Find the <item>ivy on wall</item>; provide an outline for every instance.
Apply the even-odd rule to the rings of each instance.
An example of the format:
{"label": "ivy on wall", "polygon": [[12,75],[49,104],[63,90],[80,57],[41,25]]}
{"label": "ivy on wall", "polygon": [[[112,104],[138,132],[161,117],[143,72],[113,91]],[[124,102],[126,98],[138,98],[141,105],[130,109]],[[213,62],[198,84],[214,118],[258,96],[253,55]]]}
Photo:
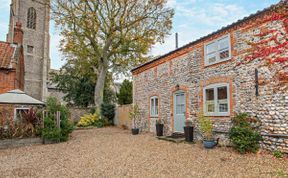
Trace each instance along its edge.
{"label": "ivy on wall", "polygon": [[[284,89],[288,89],[287,84],[285,88],[285,83],[288,84],[288,21],[288,3],[284,1],[272,9],[270,14],[266,15],[262,18],[258,18],[255,22],[255,24],[267,24],[263,27],[260,27],[258,33],[253,35],[253,36],[250,40],[245,42],[251,47],[247,51],[246,55],[243,61],[239,62],[237,65],[248,63],[255,60],[260,60],[264,62],[260,64],[266,66],[275,72],[275,76],[272,77],[278,81],[274,83],[280,87],[274,87],[282,90]],[[273,24],[270,26],[278,26],[275,28],[270,28],[269,24]],[[281,88],[282,84],[284,84],[284,87]]]}

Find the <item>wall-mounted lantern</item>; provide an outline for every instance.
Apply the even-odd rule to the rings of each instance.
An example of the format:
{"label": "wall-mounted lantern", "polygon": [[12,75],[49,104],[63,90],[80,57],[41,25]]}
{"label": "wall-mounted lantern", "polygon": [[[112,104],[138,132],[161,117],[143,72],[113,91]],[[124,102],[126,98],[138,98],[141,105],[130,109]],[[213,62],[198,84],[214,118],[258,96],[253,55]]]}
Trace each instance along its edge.
{"label": "wall-mounted lantern", "polygon": [[175,88],[177,89],[175,90],[179,90],[180,88],[179,84],[177,84]]}

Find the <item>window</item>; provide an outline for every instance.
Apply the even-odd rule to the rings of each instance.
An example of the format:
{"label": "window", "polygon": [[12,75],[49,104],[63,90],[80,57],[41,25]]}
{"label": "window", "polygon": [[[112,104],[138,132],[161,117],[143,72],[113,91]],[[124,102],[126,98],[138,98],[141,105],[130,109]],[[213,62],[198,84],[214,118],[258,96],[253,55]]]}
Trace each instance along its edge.
{"label": "window", "polygon": [[224,61],[229,60],[231,57],[231,53],[230,36],[228,35],[226,36],[221,38],[214,41],[210,43],[205,45],[205,64],[206,66],[209,65]]}
{"label": "window", "polygon": [[214,84],[216,85],[211,85],[204,88],[204,109],[205,115],[216,116],[228,116],[229,114],[229,85],[227,84]]}
{"label": "window", "polygon": [[27,15],[27,28],[34,29],[36,29],[36,10],[32,7],[31,6],[28,10]]}
{"label": "window", "polygon": [[157,117],[158,115],[158,97],[154,96],[155,97],[151,97],[150,100],[150,116],[153,117]]}
{"label": "window", "polygon": [[29,108],[15,108],[14,115],[14,120],[17,121],[22,121],[23,113],[29,111]]}
{"label": "window", "polygon": [[176,107],[175,105],[176,109],[176,114],[181,114],[185,113],[185,108],[186,110],[185,105],[185,94],[183,93],[179,93],[178,95],[178,92],[175,96],[176,100]]}
{"label": "window", "polygon": [[34,50],[34,47],[32,46],[27,45],[27,53],[32,54],[33,54]]}

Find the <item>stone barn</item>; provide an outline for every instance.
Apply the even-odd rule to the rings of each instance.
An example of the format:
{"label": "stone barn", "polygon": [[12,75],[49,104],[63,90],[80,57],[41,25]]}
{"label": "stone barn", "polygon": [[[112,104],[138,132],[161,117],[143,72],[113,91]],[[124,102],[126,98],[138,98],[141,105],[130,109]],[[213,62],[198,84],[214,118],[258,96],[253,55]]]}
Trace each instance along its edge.
{"label": "stone barn", "polygon": [[[202,112],[211,118],[213,122],[215,136],[219,137],[223,140],[227,139],[227,134],[231,126],[231,120],[236,114],[245,112],[258,119],[261,123],[260,132],[264,139],[262,146],[267,149],[288,152],[288,45],[287,36],[288,32],[287,1],[284,1],[258,12],[188,44],[133,69],[133,87],[134,103],[138,105],[144,114],[139,126],[145,131],[155,132],[155,126],[156,120],[162,120],[164,124],[164,132],[166,136],[176,132],[183,132],[183,127],[186,119],[191,119],[197,125],[198,113]],[[196,127],[194,136],[199,139],[199,132]]]}

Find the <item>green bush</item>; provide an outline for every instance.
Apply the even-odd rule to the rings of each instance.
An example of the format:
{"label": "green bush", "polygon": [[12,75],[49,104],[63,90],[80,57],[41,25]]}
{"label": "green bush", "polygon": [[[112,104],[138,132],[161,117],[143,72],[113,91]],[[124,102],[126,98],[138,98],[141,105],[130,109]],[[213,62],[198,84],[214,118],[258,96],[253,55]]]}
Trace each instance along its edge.
{"label": "green bush", "polygon": [[115,105],[113,104],[107,103],[103,103],[101,106],[101,115],[105,118],[109,120],[107,121],[112,121],[113,124],[113,120],[115,115]]}
{"label": "green bush", "polygon": [[[68,108],[58,102],[56,98],[51,98],[51,97],[47,99],[47,107],[46,105],[47,114],[45,118],[44,119],[44,127],[41,131],[42,138],[52,141],[62,142],[63,141],[67,141],[69,137],[69,135],[74,129],[74,128],[73,124],[69,122],[68,116],[69,118],[69,112]],[[57,111],[60,111],[60,130],[56,125],[56,119],[55,114],[56,116]]]}
{"label": "green bush", "polygon": [[283,158],[284,156],[284,154],[280,151],[278,150],[273,152],[273,156],[277,158]]}
{"label": "green bush", "polygon": [[246,153],[247,152],[251,152],[256,153],[259,148],[259,141],[263,140],[262,139],[261,135],[258,132],[254,131],[247,120],[248,119],[248,115],[244,113],[236,115],[236,116],[233,120],[234,126],[230,129],[229,133],[229,137],[231,141],[233,144],[234,148],[242,154]]}
{"label": "green bush", "polygon": [[86,114],[80,118],[80,120],[77,125],[79,127],[84,127],[93,126],[99,119],[100,121],[100,117],[99,114],[95,113],[93,114]]}
{"label": "green bush", "polygon": [[61,138],[60,140],[61,136],[61,129],[55,128],[44,128],[42,131],[42,137],[46,139],[51,141],[60,142]]}
{"label": "green bush", "polygon": [[102,119],[98,120],[92,124],[94,125],[92,126],[98,127],[96,128],[100,128],[104,127],[105,123],[106,122]]}
{"label": "green bush", "polygon": [[204,140],[213,140],[213,125],[212,121],[209,117],[205,117],[203,113],[199,113],[199,124],[200,130],[204,138]]}

